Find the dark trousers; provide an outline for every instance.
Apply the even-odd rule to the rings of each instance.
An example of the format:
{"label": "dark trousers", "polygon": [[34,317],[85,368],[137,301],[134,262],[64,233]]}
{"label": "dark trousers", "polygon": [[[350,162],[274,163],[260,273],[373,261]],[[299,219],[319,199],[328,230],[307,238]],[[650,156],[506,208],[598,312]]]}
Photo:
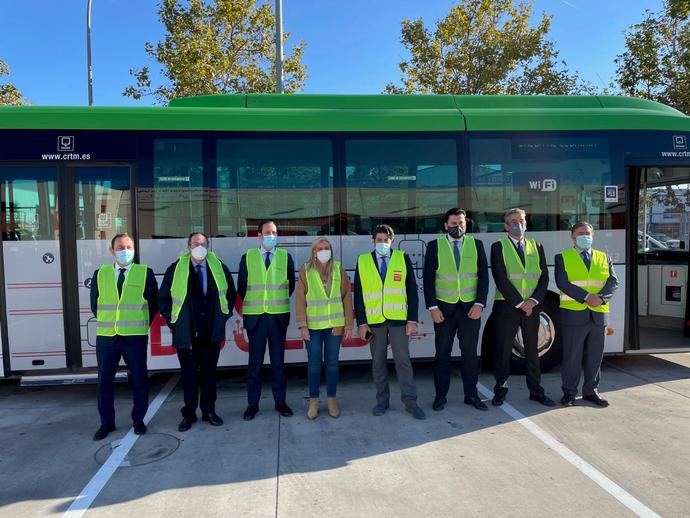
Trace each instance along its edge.
{"label": "dark trousers", "polygon": [[271,367],[271,381],[274,400],[276,404],[284,404],[286,400],[286,392],[287,384],[284,366],[284,354],[287,326],[283,324],[284,319],[277,315],[261,314],[256,324],[251,330],[247,330],[249,341],[249,355],[247,388],[248,394],[248,404],[252,406],[258,406],[261,394],[261,371],[268,342]]}
{"label": "dark trousers", "polygon": [[115,336],[115,337],[97,337],[96,353],[98,368],[98,382],[97,393],[98,409],[102,425],[115,424],[114,394],[115,376],[122,357],[130,371],[133,390],[133,408],[131,414],[133,422],[143,421],[148,408],[148,395],[147,354],[148,336],[132,337]]}
{"label": "dark trousers", "polygon": [[540,366],[538,354],[538,334],[540,323],[539,311],[534,311],[528,318],[522,310],[512,309],[509,311],[496,313],[494,323],[497,328],[496,334],[497,338],[494,360],[494,374],[496,382],[494,389],[495,394],[504,396],[508,391],[507,382],[510,372],[510,361],[513,344],[518,329],[522,330],[522,335],[526,359],[526,382],[531,395],[538,396],[544,394],[544,390],[540,383]]}
{"label": "dark trousers", "polygon": [[561,370],[562,380],[562,390],[565,395],[576,396],[578,392],[578,386],[582,370],[584,370],[584,380],[582,388],[583,397],[596,394],[600,379],[600,368],[604,353],[605,337],[605,326],[595,324],[591,319],[587,324],[578,326],[561,325],[562,332],[563,354]]}
{"label": "dark trousers", "polygon": [[434,381],[437,398],[445,398],[449,390],[451,373],[451,354],[455,338],[457,335],[461,354],[461,374],[463,383],[464,395],[467,398],[477,397],[477,386],[479,370],[479,358],[477,354],[477,346],[481,319],[473,320],[466,316],[473,304],[460,302],[456,304],[438,304],[445,320],[439,324],[434,324],[435,336]]}
{"label": "dark trousers", "polygon": [[217,398],[216,383],[216,371],[220,350],[220,342],[210,342],[210,339],[194,338],[191,348],[177,348],[177,355],[180,363],[184,394],[184,407],[180,410],[184,417],[195,416],[198,405],[201,410],[202,414],[215,413],[215,403]]}

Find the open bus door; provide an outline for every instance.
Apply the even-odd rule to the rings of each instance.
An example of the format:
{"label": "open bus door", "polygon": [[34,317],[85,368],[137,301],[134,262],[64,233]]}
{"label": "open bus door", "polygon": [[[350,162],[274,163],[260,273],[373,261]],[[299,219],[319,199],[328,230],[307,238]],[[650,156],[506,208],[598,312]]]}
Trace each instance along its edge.
{"label": "open bus door", "polygon": [[638,319],[630,318],[633,328],[629,334],[631,349],[643,352],[656,352],[690,350],[690,322],[688,287],[690,252],[690,167],[642,167],[633,171],[639,181],[637,190],[637,219],[630,228],[635,229],[631,245],[634,261],[631,261],[632,287],[637,286],[637,291],[630,290],[631,315],[637,315]]}

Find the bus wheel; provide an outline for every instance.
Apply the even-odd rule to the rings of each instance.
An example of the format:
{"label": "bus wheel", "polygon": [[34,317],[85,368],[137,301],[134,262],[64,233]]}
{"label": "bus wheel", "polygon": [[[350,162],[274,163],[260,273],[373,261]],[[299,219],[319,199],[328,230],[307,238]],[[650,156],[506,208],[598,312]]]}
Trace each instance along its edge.
{"label": "bus wheel", "polygon": [[[558,296],[549,292],[543,304],[542,312],[540,314],[540,323],[538,339],[538,352],[540,360],[541,373],[546,372],[560,364],[562,355],[562,347],[560,334],[557,329],[558,317]],[[526,361],[522,333],[519,329],[514,341],[511,358],[511,372],[515,374],[524,374],[526,371]]]}

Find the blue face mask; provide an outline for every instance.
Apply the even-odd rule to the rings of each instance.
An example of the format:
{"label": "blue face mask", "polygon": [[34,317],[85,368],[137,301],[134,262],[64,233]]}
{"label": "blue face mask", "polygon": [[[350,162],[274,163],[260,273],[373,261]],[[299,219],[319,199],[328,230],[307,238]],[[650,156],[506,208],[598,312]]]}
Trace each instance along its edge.
{"label": "blue face mask", "polygon": [[382,256],[388,256],[390,249],[390,244],[386,243],[376,243],[375,246],[377,253]]}
{"label": "blue face mask", "polygon": [[134,250],[128,249],[120,250],[115,252],[115,257],[118,263],[122,265],[126,266],[132,263],[135,254]]}
{"label": "blue face mask", "polygon": [[278,243],[278,236],[272,235],[265,235],[267,236],[263,236],[263,238],[262,242],[264,247],[269,250],[273,249]]}
{"label": "blue face mask", "polygon": [[580,235],[576,237],[576,246],[581,249],[583,250],[587,250],[591,248],[593,240],[593,237],[588,235]]}

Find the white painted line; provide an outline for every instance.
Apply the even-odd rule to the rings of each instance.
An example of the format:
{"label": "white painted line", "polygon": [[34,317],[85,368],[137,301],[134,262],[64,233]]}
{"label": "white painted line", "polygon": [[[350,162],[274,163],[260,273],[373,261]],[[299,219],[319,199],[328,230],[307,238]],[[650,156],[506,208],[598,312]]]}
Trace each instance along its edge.
{"label": "white painted line", "polygon": [[[134,432],[132,427],[125,436],[114,449],[106,461],[75,499],[63,516],[67,518],[73,518],[82,517],[121,464],[139,437]],[[148,424],[172,391],[179,380],[179,373],[172,376],[150,405],[143,422]]]}
{"label": "white painted line", "polygon": [[[661,518],[658,514],[653,511],[621,487],[541,428],[508,403],[504,402],[500,408],[550,448],[588,477],[633,512],[637,517],[654,518]],[[487,398],[492,398],[494,393],[479,383],[476,388]]]}

